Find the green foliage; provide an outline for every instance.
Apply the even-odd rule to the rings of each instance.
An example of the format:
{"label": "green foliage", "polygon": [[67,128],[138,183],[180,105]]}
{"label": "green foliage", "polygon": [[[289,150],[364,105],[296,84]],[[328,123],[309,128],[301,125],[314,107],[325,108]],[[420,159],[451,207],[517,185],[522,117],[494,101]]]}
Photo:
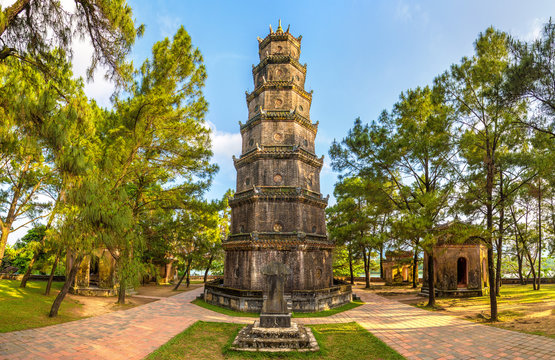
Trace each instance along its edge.
{"label": "green foliage", "polygon": [[31,249],[24,247],[17,249],[9,245],[5,249],[4,257],[2,260],[2,268],[13,266],[18,268],[17,273],[21,274],[24,273],[27,267],[33,256],[33,252]]}
{"label": "green foliage", "polygon": [[[345,272],[350,275],[350,268],[353,267],[353,274],[357,276],[356,267],[357,262],[363,262],[363,270],[366,275],[368,285],[371,270],[377,267],[372,261],[372,250],[382,248],[387,236],[385,230],[391,211],[390,203],[383,193],[376,190],[376,184],[370,178],[354,177],[343,177],[341,181],[336,184],[334,192],[338,202],[327,210],[329,234],[337,245],[345,245],[347,261]],[[338,268],[341,258],[335,258],[334,267]]]}
{"label": "green foliage", "polygon": [[[333,253],[333,272],[334,276],[346,277],[350,276],[349,250],[347,245],[340,245],[336,242],[336,246]],[[354,257],[352,260],[353,273],[355,277],[364,272],[364,265],[360,257]],[[338,242],[338,239],[334,237],[331,237],[331,225],[327,225],[330,227],[329,233],[331,238]],[[376,268],[376,264],[372,264],[372,269]]]}

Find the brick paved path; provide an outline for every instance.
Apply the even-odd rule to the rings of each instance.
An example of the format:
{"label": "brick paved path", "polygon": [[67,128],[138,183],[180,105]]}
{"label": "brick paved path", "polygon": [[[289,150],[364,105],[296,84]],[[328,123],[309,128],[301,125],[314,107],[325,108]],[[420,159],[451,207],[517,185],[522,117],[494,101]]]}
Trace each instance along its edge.
{"label": "brick paved path", "polygon": [[[203,290],[199,288],[188,292],[124,311],[119,311],[81,320],[35,329],[0,334],[0,359],[141,359],[198,320],[226,322],[249,323],[254,319],[233,317],[215,313],[189,303]],[[409,359],[543,359],[555,359],[555,339],[520,333],[477,324],[450,316],[422,310],[372,294],[362,292],[361,296],[367,304],[352,310],[329,317],[300,319],[295,320],[307,324],[347,322],[355,321]]]}

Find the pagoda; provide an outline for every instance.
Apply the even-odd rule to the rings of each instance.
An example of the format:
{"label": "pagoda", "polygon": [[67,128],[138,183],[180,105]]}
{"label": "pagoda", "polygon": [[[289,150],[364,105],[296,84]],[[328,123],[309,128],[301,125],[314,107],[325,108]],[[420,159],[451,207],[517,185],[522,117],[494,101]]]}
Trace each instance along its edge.
{"label": "pagoda", "polygon": [[242,153],[239,158],[232,157],[237,171],[236,193],[229,203],[232,215],[230,236],[222,245],[226,253],[223,284],[212,284],[206,287],[204,300],[243,311],[257,311],[262,304],[261,294],[265,284],[262,269],[269,263],[278,262],[288,267],[292,271],[285,284],[285,290],[291,297],[291,305],[294,311],[315,311],[343,304],[351,300],[351,289],[347,286],[334,286],[332,267],[332,252],[334,245],[326,235],[325,210],[328,201],[320,193],[320,172],[323,165],[323,157],[316,156],[314,143],[319,124],[310,121],[312,93],[305,90],[306,66],[299,63],[302,36],[296,37],[282,29],[281,22],[275,32],[270,28],[270,33],[264,39],[258,38],[260,63],[252,68],[254,91],[245,93],[249,116],[245,124],[239,123],[242,139]]}

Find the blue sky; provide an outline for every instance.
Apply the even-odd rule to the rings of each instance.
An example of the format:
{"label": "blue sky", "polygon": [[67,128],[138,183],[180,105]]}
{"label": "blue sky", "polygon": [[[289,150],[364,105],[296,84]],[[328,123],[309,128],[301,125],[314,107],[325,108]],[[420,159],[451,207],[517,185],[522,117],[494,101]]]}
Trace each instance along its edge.
{"label": "blue sky", "polygon": [[[328,149],[334,138],[342,139],[357,117],[368,123],[384,109],[390,109],[401,92],[409,88],[430,84],[435,76],[447,70],[451,64],[473,53],[473,43],[479,33],[491,25],[522,39],[531,39],[538,35],[542,25],[555,10],[555,1],[410,1],[406,0],[374,1],[137,1],[130,0],[137,21],[146,25],[145,35],[136,44],[132,55],[137,65],[149,54],[153,43],[167,36],[171,37],[180,25],[184,26],[203,55],[208,75],[205,92],[209,105],[207,119],[213,128],[214,161],[221,167],[207,198],[220,198],[227,188],[234,188],[236,174],[230,156],[240,154],[240,139],[238,121],[247,121],[247,111],[244,92],[253,90],[251,64],[258,64],[258,49],[257,36],[264,38],[269,32],[269,23],[276,29],[279,18],[285,27],[290,23],[292,35],[303,35],[301,61],[308,64],[306,88],[314,90],[311,119],[320,122],[316,143],[316,153],[327,158],[321,174],[322,194],[331,194],[333,203],[333,186],[337,178],[329,166]],[[91,94],[106,104],[109,95],[101,80],[89,85]]]}

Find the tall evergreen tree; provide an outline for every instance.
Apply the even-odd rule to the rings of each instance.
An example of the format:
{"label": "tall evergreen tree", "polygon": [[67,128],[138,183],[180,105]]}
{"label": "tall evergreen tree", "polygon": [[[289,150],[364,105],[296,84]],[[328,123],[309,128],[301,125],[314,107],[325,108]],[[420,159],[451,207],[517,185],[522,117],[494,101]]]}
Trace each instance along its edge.
{"label": "tall evergreen tree", "polygon": [[523,114],[523,107],[516,103],[508,100],[503,91],[503,87],[509,62],[508,42],[507,35],[489,27],[485,32],[481,33],[475,43],[475,55],[469,58],[464,57],[459,65],[453,65],[448,73],[438,77],[437,82],[457,111],[457,119],[461,133],[459,147],[465,166],[465,175],[459,179],[466,185],[467,199],[477,205],[475,209],[483,213],[486,230],[485,241],[488,248],[488,269],[490,284],[491,321],[497,321],[497,304],[495,282],[496,277],[494,262],[494,213],[499,203],[495,198],[495,184],[499,171],[499,149],[504,145],[509,146],[509,141],[515,145],[519,144],[519,128],[514,124]]}

